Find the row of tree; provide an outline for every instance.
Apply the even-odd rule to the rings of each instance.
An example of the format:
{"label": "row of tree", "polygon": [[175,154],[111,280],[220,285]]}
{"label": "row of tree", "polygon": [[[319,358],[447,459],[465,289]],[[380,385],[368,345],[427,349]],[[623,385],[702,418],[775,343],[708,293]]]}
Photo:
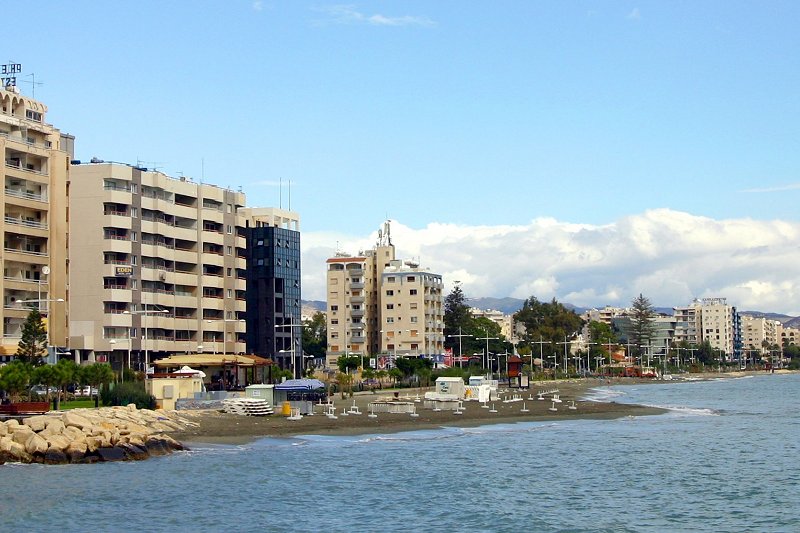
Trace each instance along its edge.
{"label": "row of tree", "polygon": [[[33,396],[32,386],[39,385],[46,387],[46,400],[50,402],[50,390],[57,390],[61,393],[66,393],[68,386],[89,386],[99,389],[101,385],[109,383],[114,380],[114,373],[109,365],[102,363],[80,366],[68,359],[64,359],[53,365],[47,365],[35,366],[28,362],[16,360],[0,367],[0,390],[4,390],[15,402],[25,397],[30,401]],[[61,394],[56,394],[56,409],[60,400]]]}

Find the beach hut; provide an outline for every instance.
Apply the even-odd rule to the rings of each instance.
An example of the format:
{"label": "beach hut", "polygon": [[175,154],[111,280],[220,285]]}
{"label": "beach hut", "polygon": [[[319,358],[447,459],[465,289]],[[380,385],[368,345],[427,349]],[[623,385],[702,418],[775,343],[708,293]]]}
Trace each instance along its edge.
{"label": "beach hut", "polygon": [[462,378],[458,377],[440,377],[436,379],[436,388],[435,392],[438,397],[450,397],[458,399],[463,399],[465,394],[465,384]]}
{"label": "beach hut", "polygon": [[277,407],[288,400],[292,408],[300,410],[300,414],[304,414],[313,413],[313,405],[314,403],[327,398],[326,384],[319,380],[303,378],[305,379],[294,379],[275,385],[274,390],[274,403]]}

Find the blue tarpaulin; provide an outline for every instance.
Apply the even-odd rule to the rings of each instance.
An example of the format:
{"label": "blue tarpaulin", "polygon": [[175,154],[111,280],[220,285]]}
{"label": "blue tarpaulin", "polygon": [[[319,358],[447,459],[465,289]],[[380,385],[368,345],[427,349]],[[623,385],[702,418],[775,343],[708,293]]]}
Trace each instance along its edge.
{"label": "blue tarpaulin", "polygon": [[317,379],[292,379],[279,384],[275,385],[275,390],[290,391],[310,391],[322,388],[325,388],[325,384],[321,381]]}

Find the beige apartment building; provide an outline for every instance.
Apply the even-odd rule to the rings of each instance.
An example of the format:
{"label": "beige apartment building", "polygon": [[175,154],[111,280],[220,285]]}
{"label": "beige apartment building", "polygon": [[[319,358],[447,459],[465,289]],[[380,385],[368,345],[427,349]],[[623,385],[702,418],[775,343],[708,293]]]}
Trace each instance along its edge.
{"label": "beige apartment building", "polygon": [[770,320],[763,317],[755,317],[747,315],[742,315],[741,322],[743,348],[748,355],[752,355],[754,353],[765,354],[769,353],[771,347],[775,345],[782,346],[783,328],[781,322],[774,320]]}
{"label": "beige apartment building", "polygon": [[326,367],[335,368],[338,357],[344,355],[356,355],[369,359],[379,368],[390,366],[396,357],[430,355],[437,356],[443,353],[443,320],[442,277],[422,269],[414,262],[403,262],[396,259],[387,223],[374,248],[355,255],[340,253],[327,260],[327,317],[328,347],[326,355]]}
{"label": "beige apartment building", "polygon": [[730,355],[735,353],[734,341],[737,332],[735,328],[734,319],[735,308],[728,304],[726,298],[704,298],[699,300],[700,308],[700,314],[701,336],[702,341],[708,340],[713,348],[718,349],[726,354]]}
{"label": "beige apartment building", "polygon": [[183,178],[175,179],[157,171],[130,165],[94,161],[71,167],[70,344],[82,361],[109,361],[116,368],[129,365],[140,370],[152,359],[175,353],[243,353],[245,349],[246,238],[242,209],[246,200],[243,193]]}
{"label": "beige apartment building", "polygon": [[75,139],[45,122],[47,107],[40,102],[22,95],[15,86],[0,87],[0,146],[4,154],[2,204],[3,217],[0,223],[4,243],[2,256],[3,276],[0,285],[3,297],[2,315],[3,335],[0,351],[0,361],[9,360],[16,352],[23,324],[31,307],[38,307],[45,318],[51,347],[66,347],[68,334],[67,284],[68,270],[67,252],[68,244],[68,167]]}

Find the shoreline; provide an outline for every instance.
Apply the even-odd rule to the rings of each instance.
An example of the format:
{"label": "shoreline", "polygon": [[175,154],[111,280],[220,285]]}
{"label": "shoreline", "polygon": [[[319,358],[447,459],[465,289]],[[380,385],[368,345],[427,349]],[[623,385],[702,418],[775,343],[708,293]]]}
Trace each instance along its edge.
{"label": "shoreline", "polygon": [[[291,438],[306,435],[331,436],[351,436],[377,434],[386,434],[451,427],[475,427],[493,424],[505,424],[589,419],[608,420],[632,416],[649,416],[667,413],[668,409],[632,404],[585,400],[589,391],[599,387],[627,385],[660,385],[720,379],[734,379],[749,376],[797,373],[797,371],[781,370],[774,373],[759,371],[743,371],[677,375],[671,380],[659,380],[639,378],[582,378],[566,380],[533,382],[529,388],[511,392],[522,397],[521,401],[506,403],[500,400],[491,403],[497,412],[493,413],[476,401],[465,401],[463,414],[457,416],[451,411],[435,411],[422,408],[423,402],[415,403],[419,417],[413,418],[407,414],[380,413],[376,418],[368,418],[369,402],[391,398],[396,390],[355,393],[352,398],[341,399],[341,393],[331,397],[336,408],[338,419],[329,419],[317,408],[313,416],[306,415],[300,420],[293,421],[279,414],[263,417],[235,415],[214,410],[190,411],[177,411],[181,417],[195,422],[181,430],[169,432],[170,437],[184,444],[246,444],[262,438]],[[558,388],[562,403],[553,405],[550,399],[539,401],[536,394],[541,390],[545,391]],[[424,389],[399,389],[401,399],[424,398]],[[363,414],[342,416],[342,411],[350,408],[355,404]],[[550,406],[557,406],[558,411],[549,411]],[[572,410],[568,408],[573,401],[576,409]],[[528,409],[527,413],[522,412],[523,407]]]}
{"label": "shoreline", "polygon": [[[423,401],[415,402],[417,415],[380,413],[374,418],[367,417],[370,402],[392,398],[394,390],[386,392],[364,392],[342,399],[340,393],[332,397],[338,419],[330,419],[317,408],[314,415],[305,415],[301,420],[291,420],[279,414],[263,417],[242,416],[214,410],[180,411],[181,416],[196,423],[182,430],[170,432],[171,437],[190,447],[194,444],[246,444],[262,438],[289,438],[306,435],[335,436],[352,436],[372,434],[386,434],[451,427],[476,427],[485,425],[574,420],[581,419],[615,419],[630,416],[649,416],[665,413],[665,409],[640,405],[584,400],[589,390],[597,387],[648,382],[652,380],[585,379],[541,382],[534,382],[530,388],[514,392],[521,399],[511,402],[496,401],[488,403],[486,407],[475,401],[465,401],[463,413],[457,416],[453,411],[436,411],[422,408]],[[424,398],[424,389],[404,389],[400,391],[402,400],[412,401]],[[553,404],[550,398],[537,400],[539,390],[547,391],[557,387],[562,403]],[[344,415],[354,404],[363,413]],[[556,407],[558,411],[551,411],[550,407]],[[575,409],[569,409],[574,402]]]}

